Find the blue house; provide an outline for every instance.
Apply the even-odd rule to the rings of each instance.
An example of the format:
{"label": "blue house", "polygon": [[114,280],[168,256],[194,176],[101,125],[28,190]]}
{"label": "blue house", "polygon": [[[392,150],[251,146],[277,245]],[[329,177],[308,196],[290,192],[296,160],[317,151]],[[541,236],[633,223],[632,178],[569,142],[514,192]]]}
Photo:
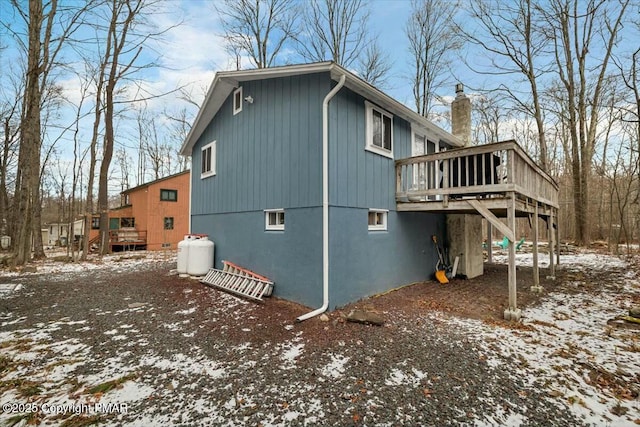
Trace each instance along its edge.
{"label": "blue house", "polygon": [[[274,295],[320,309],[331,309],[392,288],[432,278],[438,257],[431,236],[446,239],[446,212],[442,211],[457,202],[447,194],[449,154],[466,145],[461,138],[448,133],[332,61],[310,64],[217,73],[191,130],[181,149],[181,154],[192,157],[191,208],[191,232],[208,234],[215,244],[214,267],[220,268],[225,259],[268,277],[275,282]],[[408,158],[422,161],[408,165]]]}

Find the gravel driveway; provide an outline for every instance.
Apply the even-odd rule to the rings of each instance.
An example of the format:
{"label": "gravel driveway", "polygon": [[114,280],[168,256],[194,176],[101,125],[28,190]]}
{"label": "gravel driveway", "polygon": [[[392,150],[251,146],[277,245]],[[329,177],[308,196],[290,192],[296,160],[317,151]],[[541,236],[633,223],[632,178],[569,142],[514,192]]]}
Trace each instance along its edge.
{"label": "gravel driveway", "polygon": [[339,313],[332,313],[327,323],[317,318],[294,324],[294,319],[308,309],[274,298],[262,304],[247,302],[172,273],[175,263],[156,258],[133,264],[68,272],[0,277],[5,287],[0,294],[0,399],[4,406],[0,421],[9,424],[23,420],[51,425],[134,425],[325,426],[506,425],[584,425],[564,405],[551,397],[542,380],[534,382],[511,369],[522,362],[516,357],[486,356],[486,343],[467,327],[433,311],[385,313],[386,323],[381,327],[345,322]]}

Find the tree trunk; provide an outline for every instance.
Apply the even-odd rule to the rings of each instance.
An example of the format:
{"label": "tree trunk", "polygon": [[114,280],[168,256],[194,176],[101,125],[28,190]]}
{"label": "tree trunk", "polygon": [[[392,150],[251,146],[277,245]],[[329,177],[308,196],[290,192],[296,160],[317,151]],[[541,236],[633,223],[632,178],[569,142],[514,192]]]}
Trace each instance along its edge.
{"label": "tree trunk", "polygon": [[39,184],[37,189],[36,187],[34,202],[32,207],[33,217],[32,225],[33,243],[33,259],[43,259],[47,257],[44,251],[43,244],[41,229],[42,220],[41,213],[41,200],[39,188]]}
{"label": "tree trunk", "polygon": [[9,209],[9,200],[7,188],[7,174],[9,167],[9,156],[11,144],[10,120],[7,116],[4,123],[4,135],[5,137],[3,142],[2,157],[0,160],[0,235],[5,235],[10,232],[9,228],[9,224],[12,218]]}
{"label": "tree trunk", "polygon": [[39,175],[40,171],[39,162],[41,126],[40,119],[40,109],[42,96],[40,84],[42,47],[40,36],[43,20],[43,6],[40,0],[29,0],[28,56],[23,107],[23,116],[18,164],[18,168],[21,172],[20,182],[16,189],[17,210],[15,243],[14,252],[16,265],[22,265],[30,260],[32,243],[31,238],[33,226],[33,210],[34,202],[39,199],[37,194],[39,187]]}

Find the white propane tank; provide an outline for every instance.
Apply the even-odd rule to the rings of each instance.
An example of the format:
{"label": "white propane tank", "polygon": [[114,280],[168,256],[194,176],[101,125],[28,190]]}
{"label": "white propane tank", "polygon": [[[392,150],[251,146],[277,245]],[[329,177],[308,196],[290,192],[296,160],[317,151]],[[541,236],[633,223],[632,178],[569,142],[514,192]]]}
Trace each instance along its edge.
{"label": "white propane tank", "polygon": [[188,277],[187,269],[189,254],[189,248],[193,239],[192,235],[189,234],[184,236],[184,240],[180,241],[177,246],[177,265],[176,270],[180,277]]}
{"label": "white propane tank", "polygon": [[189,253],[187,267],[187,273],[191,276],[205,276],[213,265],[214,255],[214,242],[210,241],[206,235],[201,235],[196,239],[191,241],[189,248]]}

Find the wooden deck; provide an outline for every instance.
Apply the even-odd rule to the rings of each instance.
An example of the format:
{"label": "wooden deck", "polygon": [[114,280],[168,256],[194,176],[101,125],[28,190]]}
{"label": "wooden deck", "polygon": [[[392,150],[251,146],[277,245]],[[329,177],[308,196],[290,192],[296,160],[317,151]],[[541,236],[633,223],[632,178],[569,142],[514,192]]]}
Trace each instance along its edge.
{"label": "wooden deck", "polygon": [[147,246],[147,230],[139,230],[132,228],[122,228],[109,231],[109,243],[112,251],[115,252],[133,250],[144,250]]}
{"label": "wooden deck", "polygon": [[[516,303],[516,274],[515,263],[516,217],[528,217],[533,229],[534,243],[533,261],[534,265],[534,285],[531,290],[540,291],[539,282],[537,241],[539,232],[538,219],[542,218],[546,222],[550,253],[550,276],[555,276],[554,251],[557,241],[558,185],[548,174],[539,167],[515,141],[507,141],[498,143],[455,149],[395,161],[396,173],[396,202],[398,211],[413,211],[436,212],[451,214],[479,214],[509,239],[509,309],[505,311],[505,319],[518,320],[521,315]],[[499,219],[506,218],[506,222]]]}
{"label": "wooden deck", "polygon": [[523,216],[534,213],[536,202],[541,216],[551,215],[554,209],[558,209],[558,186],[552,178],[539,167],[515,141],[508,141],[491,144],[449,150],[443,152],[396,160],[396,192],[397,210],[402,211],[421,211],[455,213],[478,213],[475,203],[468,201],[477,200],[484,207],[499,217],[506,217],[510,199],[514,198],[516,215]]}

